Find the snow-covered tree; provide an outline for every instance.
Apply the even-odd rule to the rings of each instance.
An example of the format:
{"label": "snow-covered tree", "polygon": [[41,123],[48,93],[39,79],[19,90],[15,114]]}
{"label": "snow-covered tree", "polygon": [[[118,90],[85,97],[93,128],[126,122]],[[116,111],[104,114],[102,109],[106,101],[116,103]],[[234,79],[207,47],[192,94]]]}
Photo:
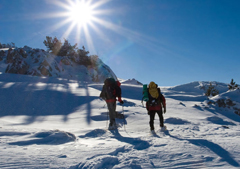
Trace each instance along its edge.
{"label": "snow-covered tree", "polygon": [[88,55],[89,53],[89,51],[86,51],[84,46],[82,46],[82,49],[78,49],[77,52],[76,58],[76,62],[82,65],[83,65],[87,66],[91,64],[91,61]]}
{"label": "snow-covered tree", "polygon": [[238,88],[238,85],[234,82],[233,78],[230,83],[229,85],[228,83],[228,88],[229,90],[233,90]]}
{"label": "snow-covered tree", "polygon": [[213,86],[211,82],[210,83],[205,94],[207,96],[215,96],[219,94],[219,91],[214,87],[216,86]]}
{"label": "snow-covered tree", "polygon": [[62,45],[61,41],[56,38],[57,37],[53,38],[48,36],[46,36],[46,40],[43,41],[45,42],[43,42],[47,48],[48,50],[48,52],[50,52],[54,54],[55,55],[57,55],[58,54],[60,50]]}
{"label": "snow-covered tree", "polygon": [[64,39],[64,41],[63,45],[62,45],[60,50],[58,54],[60,56],[72,56],[76,53],[77,47],[77,43],[73,46],[67,41],[69,40]]}

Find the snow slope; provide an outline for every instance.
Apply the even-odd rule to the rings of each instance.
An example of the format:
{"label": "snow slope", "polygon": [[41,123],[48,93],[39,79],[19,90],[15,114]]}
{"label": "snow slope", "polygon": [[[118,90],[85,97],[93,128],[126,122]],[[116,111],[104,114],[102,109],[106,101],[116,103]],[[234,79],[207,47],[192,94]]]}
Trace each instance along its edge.
{"label": "snow slope", "polygon": [[[120,128],[115,131],[107,131],[108,120],[106,104],[98,98],[103,84],[90,83],[65,79],[33,77],[24,75],[8,74],[0,74],[0,158],[0,168],[68,168],[72,169],[85,168],[155,168],[240,168],[240,148],[239,144],[240,136],[240,116],[234,113],[233,107],[219,107],[216,103],[216,98],[207,98],[198,86],[204,82],[195,82],[173,87],[162,87],[161,90],[167,100],[167,112],[164,116],[167,130],[163,132],[159,131],[159,117],[155,118],[155,126],[157,135],[149,135],[149,118],[146,111],[141,102],[142,94],[142,85],[122,84],[122,94],[125,102],[123,107],[117,104],[117,112],[125,114],[125,119],[117,119]],[[230,96],[234,103],[239,104],[239,91],[225,92],[219,95],[220,100]]]}

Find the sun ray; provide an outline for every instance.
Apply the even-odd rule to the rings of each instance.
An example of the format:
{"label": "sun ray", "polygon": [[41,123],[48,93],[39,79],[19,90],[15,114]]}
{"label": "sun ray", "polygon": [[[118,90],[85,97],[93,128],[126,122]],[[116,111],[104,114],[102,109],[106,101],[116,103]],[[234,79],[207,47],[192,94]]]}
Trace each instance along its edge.
{"label": "sun ray", "polygon": [[98,18],[94,18],[94,21],[98,23],[106,28],[111,30],[119,34],[124,35],[124,32],[122,28],[121,30],[121,27],[117,25],[112,23]]}
{"label": "sun ray", "polygon": [[148,37],[149,36],[144,36],[144,35],[139,33],[135,31],[130,30],[120,26],[104,20],[98,18],[94,18],[94,21],[98,23],[106,28],[111,30],[121,35],[129,38],[137,42],[143,42],[147,40],[148,41],[153,41],[156,39],[152,38]]}
{"label": "sun ray", "polygon": [[67,39],[69,35],[72,31],[76,24],[76,23],[73,22],[68,28],[66,32],[65,32],[61,38],[62,40],[63,38]]}
{"label": "sun ray", "polygon": [[97,18],[92,19],[97,23],[105,27],[105,28],[115,32],[116,33],[127,38],[133,42],[145,47],[147,47],[153,51],[158,52],[159,52],[159,48],[161,48],[161,51],[169,52],[164,46],[163,48],[163,43],[161,44],[160,45],[159,40],[134,31],[128,29],[112,23],[104,20]]}
{"label": "sun ray", "polygon": [[106,37],[104,33],[99,29],[97,27],[93,22],[90,22],[89,24],[94,30],[102,39],[106,39]]}
{"label": "sun ray", "polygon": [[83,27],[84,32],[86,36],[87,46],[88,44],[89,49],[91,52],[92,53],[96,53],[96,51],[93,43],[92,38],[86,25]]}
{"label": "sun ray", "polygon": [[59,23],[54,25],[49,28],[49,31],[53,31],[52,32],[56,30],[70,22],[72,21],[68,18],[69,19],[66,19]]}
{"label": "sun ray", "polygon": [[112,10],[108,9],[110,10],[93,10],[92,13],[94,18],[94,15],[105,15],[103,14],[107,15],[112,13],[114,11]]}
{"label": "sun ray", "polygon": [[100,0],[102,1],[97,1],[97,2],[91,5],[93,9],[97,8],[111,1],[112,0]]}
{"label": "sun ray", "polygon": [[65,9],[70,10],[71,8],[72,3],[73,4],[71,0],[67,0],[67,1],[69,4],[64,3],[58,0],[59,1],[52,1],[52,3],[58,6],[65,8]]}
{"label": "sun ray", "polygon": [[57,13],[53,13],[44,15],[42,16],[53,18],[64,17],[68,16],[68,13],[66,12],[59,12]]}
{"label": "sun ray", "polygon": [[76,39],[79,44],[81,37],[80,39],[81,35],[82,27],[79,25],[77,25],[77,34]]}

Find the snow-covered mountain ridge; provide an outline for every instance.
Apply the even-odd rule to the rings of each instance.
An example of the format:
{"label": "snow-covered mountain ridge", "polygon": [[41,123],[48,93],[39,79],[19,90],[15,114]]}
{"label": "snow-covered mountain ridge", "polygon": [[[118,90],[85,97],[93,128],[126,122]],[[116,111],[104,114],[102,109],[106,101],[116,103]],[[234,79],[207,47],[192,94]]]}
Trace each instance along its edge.
{"label": "snow-covered mountain ridge", "polygon": [[[184,94],[189,94],[193,96],[192,98],[196,97],[199,101],[202,100],[198,98],[198,95],[203,98],[202,101],[204,103],[208,106],[213,106],[231,109],[231,111],[239,115],[240,115],[240,91],[239,89],[231,90],[228,89],[228,84],[219,82],[199,81],[195,81],[197,82],[193,82],[186,84],[180,85],[172,87],[169,87],[169,90],[171,90],[186,93]],[[210,83],[214,85],[215,88],[219,91],[219,95],[209,97],[205,96],[206,91]]]}
{"label": "snow-covered mountain ridge", "polygon": [[7,73],[19,74],[36,76],[53,77],[63,78],[88,82],[92,82],[93,81],[98,82],[102,82],[108,77],[112,77],[116,78],[116,77],[112,70],[97,57],[90,56],[90,58],[95,60],[96,65],[87,67],[83,65],[80,65],[74,62],[68,57],[57,56],[49,53],[42,49],[34,49],[26,46],[22,48],[16,48],[12,49],[12,48],[1,50],[0,48],[0,71]]}

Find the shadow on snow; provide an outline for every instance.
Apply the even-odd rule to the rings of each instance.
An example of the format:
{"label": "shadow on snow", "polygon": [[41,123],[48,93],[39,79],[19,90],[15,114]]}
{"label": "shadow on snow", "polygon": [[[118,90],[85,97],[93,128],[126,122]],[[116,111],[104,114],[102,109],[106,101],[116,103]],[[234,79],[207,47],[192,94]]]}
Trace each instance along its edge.
{"label": "shadow on snow", "polygon": [[[125,137],[120,134],[118,130],[110,130],[111,134],[112,132],[112,136],[109,136],[113,138],[114,138],[119,141],[122,142],[123,142],[133,145],[134,149],[141,150],[143,150],[149,148],[151,145],[146,141],[142,140],[138,138],[135,138]],[[92,138],[100,137],[107,133],[107,130],[100,129],[96,129],[94,130],[93,130],[85,134],[86,135],[79,136],[79,138],[83,138],[87,137]]]}
{"label": "shadow on snow", "polygon": [[[30,124],[36,121],[43,121],[45,118],[38,118],[38,116],[59,115],[63,115],[63,121],[68,121],[68,115],[76,111],[82,105],[86,104],[86,108],[87,114],[86,120],[90,125],[91,119],[91,101],[99,98],[94,96],[89,96],[89,93],[87,84],[79,82],[79,88],[83,88],[86,92],[86,95],[82,96],[77,96],[73,94],[69,91],[69,81],[65,80],[60,80],[53,78],[46,78],[23,76],[16,76],[16,78],[8,80],[9,81],[4,80],[4,76],[0,75],[0,94],[0,117],[9,116],[13,116],[24,115],[28,116],[22,124]],[[61,87],[61,90],[54,90],[60,87]]]}
{"label": "shadow on snow", "polygon": [[237,125],[231,122],[225,121],[223,119],[216,116],[212,116],[214,117],[208,117],[207,120],[215,124],[224,125]]}
{"label": "shadow on snow", "polygon": [[204,147],[207,148],[217,155],[222,158],[222,160],[226,161],[226,162],[235,167],[239,167],[240,166],[239,163],[232,158],[230,153],[224,149],[220,146],[210,141],[202,139],[185,139],[179,138],[170,134],[169,131],[167,131],[163,132],[167,135],[168,135],[173,138],[181,141],[185,141],[185,140],[192,144],[200,147]]}
{"label": "shadow on snow", "polygon": [[171,117],[173,118],[168,118],[165,120],[165,124],[166,123],[177,125],[189,124],[191,122],[189,122],[185,120],[183,120],[179,118],[175,118]]}

